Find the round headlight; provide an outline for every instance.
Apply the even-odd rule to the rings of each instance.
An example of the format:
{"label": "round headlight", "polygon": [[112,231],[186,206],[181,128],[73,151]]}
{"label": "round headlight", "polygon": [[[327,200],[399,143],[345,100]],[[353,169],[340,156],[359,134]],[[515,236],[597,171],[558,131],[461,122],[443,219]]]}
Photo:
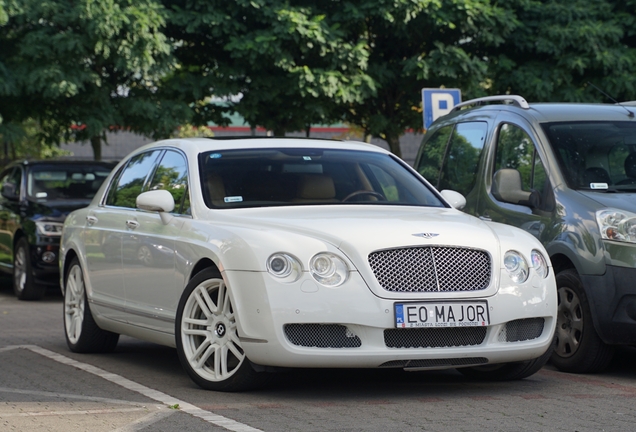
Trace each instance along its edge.
{"label": "round headlight", "polygon": [[515,251],[507,251],[504,256],[504,266],[508,272],[512,280],[517,283],[522,283],[526,281],[528,277],[528,265],[525,259],[519,252]]}
{"label": "round headlight", "polygon": [[267,269],[269,273],[278,278],[286,279],[286,282],[292,282],[298,279],[301,273],[302,266],[296,258],[286,253],[275,253],[268,258],[267,263]]}
{"label": "round headlight", "polygon": [[310,261],[310,272],[313,278],[319,283],[326,286],[333,287],[339,286],[345,282],[348,276],[348,267],[345,261],[336,255],[327,252],[315,255]]}
{"label": "round headlight", "polygon": [[532,250],[531,254],[531,258],[532,266],[540,277],[544,278],[547,277],[549,272],[549,268],[546,260],[542,253],[537,250]]}

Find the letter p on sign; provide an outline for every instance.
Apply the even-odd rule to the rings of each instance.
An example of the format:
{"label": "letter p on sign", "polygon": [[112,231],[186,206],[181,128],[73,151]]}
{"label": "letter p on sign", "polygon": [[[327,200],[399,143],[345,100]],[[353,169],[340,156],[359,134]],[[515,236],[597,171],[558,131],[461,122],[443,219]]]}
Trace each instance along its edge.
{"label": "letter p on sign", "polygon": [[426,129],[438,118],[450,112],[454,106],[461,102],[461,91],[458,89],[434,89],[426,88],[422,90],[422,100],[424,127]]}

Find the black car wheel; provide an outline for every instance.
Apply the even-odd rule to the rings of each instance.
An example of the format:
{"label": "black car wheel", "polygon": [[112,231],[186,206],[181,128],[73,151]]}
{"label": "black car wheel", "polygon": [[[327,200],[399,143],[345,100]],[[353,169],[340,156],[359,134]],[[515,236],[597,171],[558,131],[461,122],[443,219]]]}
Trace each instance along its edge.
{"label": "black car wheel", "polygon": [[18,299],[25,300],[35,300],[40,299],[45,295],[46,287],[35,282],[33,274],[30,256],[30,250],[28,242],[26,238],[22,236],[18,241],[15,247],[14,252],[13,285],[14,292]]}
{"label": "black car wheel", "polygon": [[615,348],[604,343],[598,335],[594,327],[588,300],[585,294],[583,286],[577,272],[571,269],[567,269],[556,275],[558,295],[558,303],[556,337],[556,346],[551,359],[551,363],[560,370],[567,372],[580,373],[591,373],[600,371],[607,367],[612,359]]}

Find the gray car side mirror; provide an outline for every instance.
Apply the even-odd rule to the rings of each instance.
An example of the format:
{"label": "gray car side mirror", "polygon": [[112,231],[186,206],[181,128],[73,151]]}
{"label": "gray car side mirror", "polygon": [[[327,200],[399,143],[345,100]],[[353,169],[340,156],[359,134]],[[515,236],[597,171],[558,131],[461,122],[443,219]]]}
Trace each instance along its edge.
{"label": "gray car side mirror", "polygon": [[520,172],[516,169],[504,168],[497,171],[493,176],[492,193],[495,198],[500,201],[513,204],[523,205],[531,207],[537,207],[539,203],[539,194],[535,191],[530,192],[522,190],[522,181]]}

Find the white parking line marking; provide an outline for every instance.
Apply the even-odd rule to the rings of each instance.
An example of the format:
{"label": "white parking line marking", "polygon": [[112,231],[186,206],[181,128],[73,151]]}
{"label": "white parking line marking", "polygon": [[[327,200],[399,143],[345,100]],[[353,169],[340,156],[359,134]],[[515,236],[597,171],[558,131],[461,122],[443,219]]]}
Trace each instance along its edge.
{"label": "white parking line marking", "polygon": [[199,418],[210,423],[235,432],[263,432],[263,431],[211,412],[199,408],[187,402],[183,401],[161,392],[150,388],[113,373],[110,373],[94,366],[74,360],[70,358],[35,345],[16,345],[0,348],[0,352],[10,351],[16,349],[26,349],[32,351],[57,362],[79,369],[97,376],[114,383],[129,390],[136,392],[170,407],[178,405],[179,410]]}

